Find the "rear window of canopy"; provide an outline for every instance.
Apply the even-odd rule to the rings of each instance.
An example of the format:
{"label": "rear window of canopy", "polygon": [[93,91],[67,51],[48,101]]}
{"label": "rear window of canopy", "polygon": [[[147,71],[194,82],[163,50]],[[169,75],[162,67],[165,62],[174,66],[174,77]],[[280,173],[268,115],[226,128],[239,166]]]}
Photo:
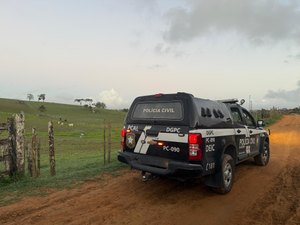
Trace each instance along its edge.
{"label": "rear window of canopy", "polygon": [[132,114],[132,119],[137,120],[176,120],[178,121],[183,120],[183,110],[182,103],[179,101],[173,101],[171,102],[148,102],[138,103],[136,104]]}

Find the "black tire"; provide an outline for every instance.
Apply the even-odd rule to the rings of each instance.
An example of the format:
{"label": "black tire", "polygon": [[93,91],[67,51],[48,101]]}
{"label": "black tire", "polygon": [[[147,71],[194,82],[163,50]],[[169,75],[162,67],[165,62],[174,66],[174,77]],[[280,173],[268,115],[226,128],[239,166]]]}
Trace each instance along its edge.
{"label": "black tire", "polygon": [[254,160],[257,165],[262,166],[266,166],[268,163],[270,158],[270,154],[269,143],[266,141],[265,140],[263,147],[263,148],[260,154],[254,157]]}
{"label": "black tire", "polygon": [[223,156],[221,172],[221,176],[219,176],[221,186],[217,188],[213,188],[214,191],[220,194],[225,194],[231,191],[233,185],[235,172],[235,164],[233,159],[231,155],[225,154]]}

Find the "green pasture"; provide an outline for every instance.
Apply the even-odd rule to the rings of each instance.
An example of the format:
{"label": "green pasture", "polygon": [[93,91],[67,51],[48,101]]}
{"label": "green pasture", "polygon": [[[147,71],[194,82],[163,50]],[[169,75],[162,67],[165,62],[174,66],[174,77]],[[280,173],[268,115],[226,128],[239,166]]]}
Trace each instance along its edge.
{"label": "green pasture", "polygon": [[[111,172],[123,167],[116,159],[117,152],[120,148],[120,133],[126,113],[120,111],[100,109],[93,113],[90,109],[81,106],[52,103],[34,102],[14,100],[0,99],[0,122],[5,122],[7,118],[13,114],[22,111],[25,113],[25,126],[26,140],[29,144],[31,137],[32,128],[36,128],[37,134],[41,141],[41,175],[37,178],[32,178],[29,176],[26,163],[26,173],[24,177],[0,178],[0,206],[17,200],[25,195],[38,195],[46,193],[48,189],[57,188],[66,188],[107,171]],[[54,122],[55,147],[56,157],[56,177],[50,177],[48,150],[48,121]],[[111,163],[104,166],[103,157],[103,131],[104,123],[110,122],[112,127],[112,148]],[[40,112],[38,109],[43,104],[46,108],[46,112]],[[59,118],[63,121],[64,125],[58,125]],[[0,138],[5,138],[5,131],[0,136]],[[0,161],[0,170],[3,169],[3,163]],[[69,122],[73,124],[73,127],[68,126]]]}

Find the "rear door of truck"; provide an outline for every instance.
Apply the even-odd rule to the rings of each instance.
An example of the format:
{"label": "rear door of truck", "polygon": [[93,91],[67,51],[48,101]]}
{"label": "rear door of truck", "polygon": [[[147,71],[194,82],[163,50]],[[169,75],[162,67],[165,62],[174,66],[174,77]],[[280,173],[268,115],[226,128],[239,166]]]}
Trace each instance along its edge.
{"label": "rear door of truck", "polygon": [[191,100],[189,95],[177,94],[164,95],[160,94],[159,95],[147,96],[135,99],[129,111],[126,119],[124,147],[123,148],[124,151],[132,152],[138,154],[154,156],[183,161],[188,161],[188,140],[190,109],[189,103]]}

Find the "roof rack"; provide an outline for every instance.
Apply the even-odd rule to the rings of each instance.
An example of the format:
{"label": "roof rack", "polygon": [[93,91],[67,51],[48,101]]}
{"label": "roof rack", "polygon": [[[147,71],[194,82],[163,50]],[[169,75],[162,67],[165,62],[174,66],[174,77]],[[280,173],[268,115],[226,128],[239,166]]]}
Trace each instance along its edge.
{"label": "roof rack", "polygon": [[218,102],[227,103],[233,104],[238,103],[238,99],[225,99],[223,100],[218,100]]}

